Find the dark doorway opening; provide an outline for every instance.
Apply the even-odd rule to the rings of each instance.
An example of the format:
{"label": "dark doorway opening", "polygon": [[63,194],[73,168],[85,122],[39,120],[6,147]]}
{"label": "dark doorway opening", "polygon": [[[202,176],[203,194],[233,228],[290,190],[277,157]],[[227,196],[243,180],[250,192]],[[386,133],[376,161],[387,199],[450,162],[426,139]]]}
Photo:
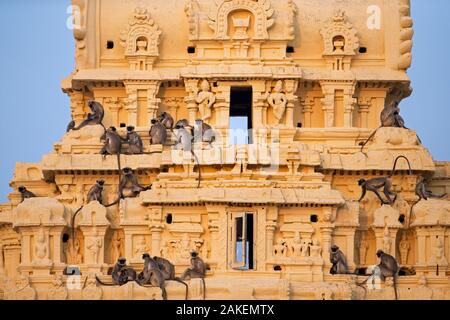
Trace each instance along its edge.
{"label": "dark doorway opening", "polygon": [[252,144],[252,136],[251,132],[252,128],[252,87],[231,87],[230,112],[230,144]]}

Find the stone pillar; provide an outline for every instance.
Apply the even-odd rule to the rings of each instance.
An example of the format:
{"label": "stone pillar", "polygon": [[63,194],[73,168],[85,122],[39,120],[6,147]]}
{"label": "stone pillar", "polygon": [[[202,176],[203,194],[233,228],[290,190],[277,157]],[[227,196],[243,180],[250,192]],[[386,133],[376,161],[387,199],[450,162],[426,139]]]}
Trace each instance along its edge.
{"label": "stone pillar", "polygon": [[216,111],[215,123],[215,127],[223,129],[225,128],[229,128],[229,114],[231,98],[231,87],[228,85],[221,85],[217,88],[216,101],[215,106],[213,106]]}
{"label": "stone pillar", "polygon": [[332,235],[334,228],[334,224],[330,223],[323,223],[320,227],[322,238],[322,255],[324,259],[324,268],[325,270],[330,268],[331,267],[330,256],[331,243],[332,239]]}
{"label": "stone pillar", "polygon": [[151,251],[153,256],[160,256],[161,246],[161,235],[164,229],[164,225],[162,224],[155,224],[157,225],[152,225],[150,228],[152,245],[151,243]]}
{"label": "stone pillar", "polygon": [[129,229],[125,227],[124,232],[125,236],[124,243],[124,254],[127,261],[131,261],[133,258],[133,233],[130,233]]}
{"label": "stone pillar", "polygon": [[359,109],[360,127],[361,128],[369,128],[368,117],[371,104],[371,98],[367,97],[360,97],[358,100]]}
{"label": "stone pillar", "polygon": [[266,261],[272,258],[273,254],[274,237],[274,233],[276,229],[277,225],[276,221],[271,220],[266,222]]}
{"label": "stone pillar", "polygon": [[286,93],[288,100],[288,102],[286,108],[286,123],[285,123],[288,128],[294,128],[294,111],[295,103],[298,99],[298,96],[296,94],[298,87],[298,81],[296,80],[285,80],[284,82]]}
{"label": "stone pillar", "polygon": [[355,267],[354,251],[355,241],[355,228],[353,227],[340,227],[339,230],[341,234],[345,235],[346,239],[346,255],[349,268],[353,270]]}
{"label": "stone pillar", "polygon": [[219,227],[220,229],[219,220],[219,208],[213,206],[211,207],[207,205],[208,219],[208,228],[210,235],[210,247],[211,249],[210,254],[210,258],[209,260],[211,264],[216,264],[219,258],[219,254],[218,250],[219,244]]}
{"label": "stone pillar", "polygon": [[322,105],[322,109],[324,113],[324,127],[326,128],[330,128],[335,127],[335,102],[334,91],[327,90],[324,92],[325,96],[322,100],[321,98]]}
{"label": "stone pillar", "polygon": [[301,101],[302,105],[303,121],[303,127],[307,128],[311,128],[312,126],[312,114],[315,101],[313,97],[305,96]]}
{"label": "stone pillar", "polygon": [[107,98],[104,100],[105,108],[106,108],[110,111],[111,115],[112,123],[113,126],[119,127],[120,123],[119,122],[119,112],[121,108],[121,105],[120,105],[117,97],[112,97],[114,98]]}
{"label": "stone pillar", "polygon": [[31,230],[30,230],[19,228],[19,230],[18,230],[21,235],[21,265],[27,265],[31,264],[31,240],[32,234]]}
{"label": "stone pillar", "polygon": [[131,85],[126,85],[127,97],[125,100],[125,108],[127,111],[128,119],[128,123],[126,124],[137,127],[137,123],[138,101],[138,92],[137,88]]}
{"label": "stone pillar", "polygon": [[355,108],[356,100],[357,99],[345,96],[344,99],[344,126],[345,128],[349,128],[354,127],[353,118],[353,113]]}
{"label": "stone pillar", "polygon": [[185,99],[185,102],[187,106],[189,116],[188,120],[191,126],[195,126],[195,121],[197,118],[198,110],[198,106],[196,102],[196,96],[199,90],[198,85],[199,80],[197,79],[186,79],[185,81],[185,85],[186,91],[188,95]]}
{"label": "stone pillar", "polygon": [[428,229],[425,227],[418,227],[417,229],[416,227],[417,242],[416,247],[417,245],[416,252],[416,270],[418,274],[423,274],[423,272],[426,268],[427,264],[426,256],[427,250],[427,243]]}
{"label": "stone pillar", "polygon": [[356,126],[353,122],[353,114],[357,100],[353,97],[355,92],[356,84],[356,82],[346,86],[344,90],[344,127],[346,128],[350,128]]}
{"label": "stone pillar", "polygon": [[72,118],[75,122],[78,126],[84,119],[86,115],[85,110],[86,103],[85,102],[83,93],[79,91],[72,91],[72,90],[67,94],[69,94],[71,103],[71,110]]}
{"label": "stone pillar", "polygon": [[21,245],[19,242],[13,241],[15,242],[11,242],[4,245],[4,253],[3,251],[4,258],[4,262],[5,276],[10,278],[15,276],[18,272],[17,267],[20,265],[21,261]]}
{"label": "stone pillar", "polygon": [[154,80],[153,80],[148,84],[147,93],[147,105],[148,115],[150,120],[156,118],[160,103],[161,103],[161,99],[157,98],[160,88],[160,81]]}

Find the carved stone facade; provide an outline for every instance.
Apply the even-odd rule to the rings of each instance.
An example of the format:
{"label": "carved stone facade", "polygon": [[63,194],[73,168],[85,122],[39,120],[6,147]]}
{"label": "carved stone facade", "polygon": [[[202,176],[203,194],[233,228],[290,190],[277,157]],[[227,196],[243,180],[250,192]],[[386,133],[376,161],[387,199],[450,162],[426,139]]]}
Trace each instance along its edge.
{"label": "carved stone facade", "polygon": [[[412,22],[409,16],[409,1],[401,0],[379,4],[387,25],[376,32],[367,31],[365,11],[372,2],[275,0],[207,0],[167,1],[156,8],[139,1],[103,1],[101,7],[90,1],[72,0],[81,10],[81,27],[75,31],[77,70],[63,81],[63,89],[70,97],[72,118],[78,126],[89,113],[88,100],[96,100],[105,108],[104,127],[115,126],[119,135],[126,137],[126,125],[134,126],[144,143],[144,155],[120,155],[121,168],[130,167],[141,184],[152,188],[107,207],[118,199],[119,174],[116,156],[100,156],[104,130],[101,124],[66,133],[39,164],[17,164],[11,186],[10,202],[0,205],[0,290],[5,299],[162,299],[159,288],[143,288],[132,282],[124,286],[100,286],[94,276],[110,282],[109,271],[120,256],[126,258],[129,265],[139,271],[143,268],[142,253],[169,258],[180,275],[189,264],[189,253],[195,249],[208,265],[206,299],[393,299],[393,289],[387,280],[376,290],[365,290],[356,284],[367,278],[354,275],[330,275],[330,248],[335,243],[345,255],[351,272],[363,273],[377,263],[376,251],[380,248],[397,258],[404,274],[398,278],[399,299],[449,299],[450,204],[446,198],[417,201],[414,191],[419,176],[430,177],[429,189],[436,193],[450,192],[450,163],[434,161],[413,130],[394,127],[381,128],[362,150],[360,146],[380,124],[380,115],[384,107],[408,95]],[[166,111],[172,115],[175,122],[185,119],[193,129],[201,119],[212,127],[216,139],[209,142],[193,139],[192,152],[173,148],[178,129],[168,130],[168,145],[149,145],[150,121]],[[402,155],[410,159],[411,174],[405,162],[399,162],[391,180],[398,197],[393,205],[384,205],[371,193],[360,202],[359,180],[389,176],[395,159]],[[232,143],[234,125],[239,117],[245,118],[246,143]],[[104,180],[103,203],[87,201],[88,192],[99,179]],[[184,299],[184,286],[169,280],[167,290],[168,299]],[[202,299],[203,291],[201,280],[189,280],[189,299]],[[17,187],[24,186],[38,197],[23,201]],[[75,277],[67,275],[67,270],[79,270]]]}

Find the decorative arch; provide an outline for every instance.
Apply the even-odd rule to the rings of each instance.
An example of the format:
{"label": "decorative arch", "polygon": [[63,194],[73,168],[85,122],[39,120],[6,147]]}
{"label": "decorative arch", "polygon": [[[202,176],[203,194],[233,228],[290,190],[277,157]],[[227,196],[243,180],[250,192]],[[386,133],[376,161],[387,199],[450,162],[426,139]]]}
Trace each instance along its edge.
{"label": "decorative arch", "polygon": [[[331,56],[335,55],[344,56],[354,56],[359,48],[359,39],[357,35],[357,31],[352,24],[348,22],[344,11],[338,10],[335,14],[321,31],[324,43],[324,49],[323,56]],[[342,50],[336,50],[335,44],[335,40],[343,37],[344,43]]]}
{"label": "decorative arch", "polygon": [[228,33],[228,17],[233,11],[243,10],[251,12],[254,17],[254,35],[253,39],[258,40],[264,40],[269,39],[268,29],[272,27],[274,23],[274,19],[271,19],[274,13],[274,10],[271,5],[270,0],[222,0],[214,12],[209,15],[209,25],[215,32],[215,39],[229,39]]}
{"label": "decorative arch", "polygon": [[[128,24],[121,34],[121,43],[124,48],[125,46],[125,56],[144,56],[155,57],[159,56],[159,50],[158,48],[160,40],[161,31],[145,8],[136,8],[134,13],[130,18]],[[138,39],[146,39],[147,43],[145,51],[138,51]]]}

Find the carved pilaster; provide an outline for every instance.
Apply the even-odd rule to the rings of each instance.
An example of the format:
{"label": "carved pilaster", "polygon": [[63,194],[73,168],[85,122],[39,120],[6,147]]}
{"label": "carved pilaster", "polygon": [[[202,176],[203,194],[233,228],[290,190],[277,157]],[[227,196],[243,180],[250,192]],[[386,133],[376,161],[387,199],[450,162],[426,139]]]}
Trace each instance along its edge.
{"label": "carved pilaster", "polygon": [[370,97],[360,97],[359,99],[358,97],[359,112],[360,124],[360,128],[369,128],[368,117],[369,112],[372,102]]}
{"label": "carved pilaster", "polygon": [[161,99],[157,98],[158,92],[159,94],[160,85],[160,81],[152,81],[148,84],[147,95],[147,106],[149,117],[149,119],[153,119],[157,117],[157,113],[161,102]]}
{"label": "carved pilaster", "polygon": [[109,97],[105,99],[104,100],[104,106],[110,111],[112,120],[112,125],[118,127],[119,125],[119,113],[122,107],[117,97]]}
{"label": "carved pilaster", "polygon": [[185,99],[185,102],[187,106],[189,117],[189,122],[192,127],[195,123],[196,118],[197,120],[198,107],[196,102],[196,98],[198,91],[198,80],[196,79],[186,79],[185,81],[185,85],[186,91],[188,95]]}
{"label": "carved pilaster", "polygon": [[127,98],[125,100],[125,108],[127,112],[128,118],[128,125],[137,126],[138,101],[138,91],[136,87],[131,85],[126,85]]}
{"label": "carved pilaster", "polygon": [[298,99],[298,96],[296,94],[298,87],[298,81],[296,80],[285,80],[285,86],[286,94],[288,101],[288,102],[286,106],[286,125],[289,129],[294,127],[294,109],[295,103]]}
{"label": "carved pilaster", "polygon": [[78,125],[84,120],[85,116],[85,105],[84,94],[81,92],[76,91],[72,91],[69,93],[71,104],[71,112],[72,118],[75,122],[77,126]]}
{"label": "carved pilaster", "polygon": [[312,97],[308,96],[305,97],[301,99],[303,118],[303,126],[306,128],[311,128],[312,124],[312,114],[315,101],[316,100]]}
{"label": "carved pilaster", "polygon": [[355,83],[348,84],[344,90],[344,127],[349,128],[354,127],[353,118],[353,114],[357,101],[353,96],[355,92],[356,85],[356,81]]}

